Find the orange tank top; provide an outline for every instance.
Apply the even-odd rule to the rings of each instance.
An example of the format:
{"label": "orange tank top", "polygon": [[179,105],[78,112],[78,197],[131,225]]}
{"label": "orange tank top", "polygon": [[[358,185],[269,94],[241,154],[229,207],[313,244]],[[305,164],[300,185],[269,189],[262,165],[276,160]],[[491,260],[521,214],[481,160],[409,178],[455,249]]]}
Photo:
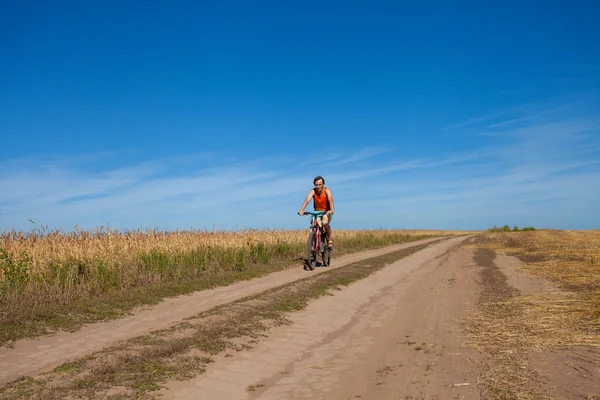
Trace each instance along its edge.
{"label": "orange tank top", "polygon": [[315,194],[313,198],[314,205],[314,209],[317,211],[328,211],[329,209],[329,204],[328,199],[325,188],[324,187],[320,195],[318,195],[315,190]]}

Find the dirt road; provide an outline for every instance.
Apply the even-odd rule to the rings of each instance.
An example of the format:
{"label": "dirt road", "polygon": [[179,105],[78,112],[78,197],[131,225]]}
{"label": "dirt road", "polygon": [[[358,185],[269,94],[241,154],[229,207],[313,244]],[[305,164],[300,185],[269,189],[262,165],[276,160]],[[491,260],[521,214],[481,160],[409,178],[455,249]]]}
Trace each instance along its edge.
{"label": "dirt road", "polygon": [[[208,309],[306,277],[308,273],[300,268],[292,268],[263,277],[240,282],[227,286],[169,299],[159,304],[136,311],[134,315],[103,323],[91,324],[74,333],[61,333],[36,339],[18,341],[12,348],[0,347],[0,385],[24,376],[32,376],[52,369],[57,366],[102,349],[123,340],[142,335],[151,331],[164,328]],[[316,274],[352,263],[414,246],[439,240],[439,237],[387,247],[333,258],[333,265],[329,268],[318,268],[309,274]]]}
{"label": "dirt road", "polygon": [[292,314],[292,325],[277,327],[251,350],[218,359],[206,373],[188,381],[171,383],[162,393],[168,399],[460,399],[478,399],[476,362],[478,355],[475,350],[468,348],[457,323],[476,303],[479,287],[477,281],[478,269],[472,261],[472,253],[460,245],[466,238],[454,238],[436,244],[392,264],[378,272],[330,296],[322,297],[312,302],[304,311]]}
{"label": "dirt road", "polygon": [[[200,375],[182,375],[188,380],[167,382],[160,391],[137,392],[146,397],[172,399],[378,399],[428,400],[489,398],[489,373],[499,362],[495,355],[473,346],[478,339],[465,337],[459,324],[472,311],[477,310],[490,287],[501,291],[509,287],[524,295],[552,292],[558,290],[540,277],[522,275],[516,258],[468,246],[468,236],[442,239],[431,239],[335,258],[333,267],[308,272],[296,268],[228,286],[167,300],[159,305],[140,310],[130,317],[106,323],[90,325],[79,331],[19,342],[12,348],[0,348],[0,381],[4,383],[22,376],[34,376],[33,387],[42,387],[42,391],[30,391],[30,398],[44,398],[44,384],[50,389],[59,387],[61,377],[43,382],[43,377],[35,375],[121,341],[167,327],[211,308],[216,314],[245,302],[228,303],[260,292],[250,302],[265,302],[271,293],[302,285],[334,276],[352,276],[353,271],[363,272],[372,267],[373,273],[341,289],[335,284],[327,295],[315,298],[301,311],[286,313],[289,324],[275,326],[263,335],[245,337],[252,346],[234,346],[217,354]],[[518,364],[519,370],[531,378],[533,393],[544,393],[537,398],[600,399],[599,371],[600,353],[595,349],[564,347],[537,350],[523,356],[530,359],[529,364]],[[135,397],[137,393],[104,379],[112,386],[103,392],[77,392],[80,397],[108,398],[112,396]],[[401,256],[386,254],[429,242],[427,248],[416,247],[400,260],[387,264]],[[63,398],[74,390],[66,373],[66,391],[54,392],[54,398]],[[107,354],[98,364],[100,371],[111,371],[112,365],[104,362],[115,355]],[[348,267],[311,279],[302,278],[344,266]],[[228,305],[215,311],[213,306]],[[182,332],[174,330],[174,338]],[[86,383],[85,377],[76,382]]]}

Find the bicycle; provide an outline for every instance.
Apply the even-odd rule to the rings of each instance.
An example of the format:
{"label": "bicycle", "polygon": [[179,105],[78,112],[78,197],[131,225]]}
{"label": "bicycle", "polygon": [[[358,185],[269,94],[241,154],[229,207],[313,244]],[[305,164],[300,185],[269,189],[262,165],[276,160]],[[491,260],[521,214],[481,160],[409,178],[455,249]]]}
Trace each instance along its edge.
{"label": "bicycle", "polygon": [[330,266],[331,262],[331,249],[327,245],[328,242],[327,233],[323,226],[319,224],[319,218],[327,212],[324,211],[315,211],[311,212],[304,212],[304,215],[310,215],[312,216],[310,224],[309,236],[307,242],[307,268],[313,271],[317,263],[317,258],[320,254],[325,267]]}

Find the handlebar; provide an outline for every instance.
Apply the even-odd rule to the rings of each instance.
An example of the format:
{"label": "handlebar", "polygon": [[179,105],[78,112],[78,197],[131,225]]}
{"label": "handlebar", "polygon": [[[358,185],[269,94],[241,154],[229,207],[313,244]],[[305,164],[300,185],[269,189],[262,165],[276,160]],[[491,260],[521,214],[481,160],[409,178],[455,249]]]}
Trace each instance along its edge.
{"label": "handlebar", "polygon": [[326,211],[314,211],[310,212],[305,212],[301,215],[307,216],[305,215],[312,215],[316,216],[325,215],[326,213]]}

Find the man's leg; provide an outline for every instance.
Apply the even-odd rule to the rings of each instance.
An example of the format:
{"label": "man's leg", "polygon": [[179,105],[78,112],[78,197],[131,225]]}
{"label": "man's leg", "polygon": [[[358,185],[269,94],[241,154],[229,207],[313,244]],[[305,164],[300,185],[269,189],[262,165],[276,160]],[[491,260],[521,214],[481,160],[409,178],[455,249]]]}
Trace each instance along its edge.
{"label": "man's leg", "polygon": [[327,215],[323,215],[322,219],[323,225],[324,228],[327,234],[328,242],[328,247],[331,248],[333,247],[333,240],[331,226],[330,227],[331,216]]}

